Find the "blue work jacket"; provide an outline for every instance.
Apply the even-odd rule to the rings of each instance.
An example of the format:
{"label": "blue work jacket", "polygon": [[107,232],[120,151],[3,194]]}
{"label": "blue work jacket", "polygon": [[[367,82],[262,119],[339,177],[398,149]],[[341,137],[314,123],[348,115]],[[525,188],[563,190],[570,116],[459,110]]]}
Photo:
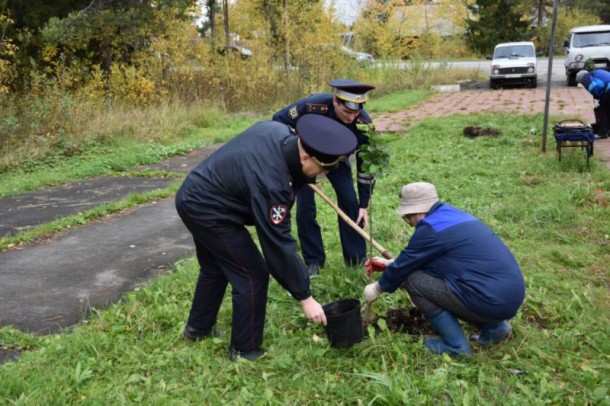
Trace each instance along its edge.
{"label": "blue work jacket", "polygon": [[379,280],[379,285],[384,292],[393,292],[403,283],[411,272],[419,270],[444,281],[447,286],[466,307],[475,313],[489,318],[506,319],[513,317],[524,300],[525,284],[519,265],[509,249],[491,229],[475,217],[442,202],[437,202],[425,217],[416,224],[415,231],[407,246],[388,267]]}
{"label": "blue work jacket", "polygon": [[610,72],[603,70],[599,69],[589,73],[585,75],[582,81],[582,85],[586,88],[588,92],[592,94],[595,99],[601,99],[610,97]]}

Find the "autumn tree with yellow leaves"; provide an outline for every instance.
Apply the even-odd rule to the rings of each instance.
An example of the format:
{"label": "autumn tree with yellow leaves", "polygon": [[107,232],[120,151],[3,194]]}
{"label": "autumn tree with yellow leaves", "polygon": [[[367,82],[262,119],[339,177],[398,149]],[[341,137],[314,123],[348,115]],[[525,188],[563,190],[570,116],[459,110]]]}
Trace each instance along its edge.
{"label": "autumn tree with yellow leaves", "polygon": [[16,77],[16,73],[14,65],[15,54],[18,49],[16,45],[13,43],[12,39],[8,37],[7,32],[14,22],[5,12],[5,0],[0,3],[0,93],[8,93],[10,90],[10,86]]}
{"label": "autumn tree with yellow leaves", "polygon": [[448,57],[463,57],[470,53],[465,44],[466,20],[468,16],[467,1],[447,0],[440,0],[432,2],[428,0],[368,0],[359,18],[354,25],[354,32],[363,46],[376,54],[392,58],[407,59],[416,56],[428,58]]}

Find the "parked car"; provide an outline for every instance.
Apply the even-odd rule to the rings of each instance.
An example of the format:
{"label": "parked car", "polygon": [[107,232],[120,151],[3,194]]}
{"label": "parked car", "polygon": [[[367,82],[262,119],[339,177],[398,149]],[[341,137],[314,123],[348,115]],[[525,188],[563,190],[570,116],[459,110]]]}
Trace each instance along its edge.
{"label": "parked car", "polygon": [[233,44],[226,47],[219,48],[218,52],[222,55],[235,55],[243,59],[247,59],[251,57],[253,54],[251,50],[247,48]]}
{"label": "parked car", "polygon": [[359,62],[367,63],[370,64],[374,64],[375,60],[375,58],[370,54],[353,50],[343,45],[342,44],[339,48],[341,52],[348,56],[349,57]]}
{"label": "parked car", "polygon": [[490,86],[493,90],[507,84],[515,84],[526,85],[532,88],[537,87],[537,56],[542,56],[542,52],[536,53],[535,47],[533,42],[509,42],[496,44],[493,55],[487,58],[492,60],[490,72]]}
{"label": "parked car", "polygon": [[576,86],[576,73],[584,68],[584,64],[587,59],[592,59],[596,68],[610,70],[610,25],[592,25],[572,28],[569,33],[567,38],[564,43],[564,48],[566,53],[565,64],[565,69],[568,86]]}

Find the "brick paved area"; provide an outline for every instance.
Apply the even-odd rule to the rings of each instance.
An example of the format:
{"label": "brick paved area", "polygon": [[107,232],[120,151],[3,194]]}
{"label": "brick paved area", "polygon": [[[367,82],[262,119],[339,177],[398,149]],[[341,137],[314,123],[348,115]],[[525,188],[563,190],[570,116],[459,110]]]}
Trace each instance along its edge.
{"label": "brick paved area", "polygon": [[[454,114],[468,114],[476,112],[512,112],[518,114],[531,114],[544,113],[546,89],[541,87],[536,89],[505,89],[493,91],[466,91],[446,93],[436,93],[426,100],[404,111],[388,114],[384,114],[374,117],[377,130],[392,132],[405,131],[424,118],[431,117],[442,117]],[[586,123],[594,123],[593,100],[590,94],[584,89],[577,87],[568,88],[551,88],[549,111],[551,115],[562,115],[566,118],[580,119]],[[610,139],[595,140],[595,157],[606,162],[606,167],[610,170]],[[547,153],[555,153],[555,143],[552,131],[547,134],[548,138]]]}

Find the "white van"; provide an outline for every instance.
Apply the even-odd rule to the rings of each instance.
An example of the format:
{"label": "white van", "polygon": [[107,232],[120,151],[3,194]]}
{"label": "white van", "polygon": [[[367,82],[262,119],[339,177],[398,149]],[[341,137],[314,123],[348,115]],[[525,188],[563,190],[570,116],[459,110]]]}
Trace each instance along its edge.
{"label": "white van", "polygon": [[487,58],[492,60],[490,74],[490,87],[494,89],[498,88],[505,84],[519,84],[526,85],[533,88],[537,87],[537,56],[541,56],[543,53],[536,53],[533,42],[508,42],[495,45],[493,56]]}
{"label": "white van", "polygon": [[610,70],[610,25],[592,25],[572,28],[569,33],[567,38],[564,43],[566,55],[565,62],[565,69],[568,86],[576,86],[576,73],[584,68],[584,63],[587,59],[591,58],[595,63],[596,68]]}

